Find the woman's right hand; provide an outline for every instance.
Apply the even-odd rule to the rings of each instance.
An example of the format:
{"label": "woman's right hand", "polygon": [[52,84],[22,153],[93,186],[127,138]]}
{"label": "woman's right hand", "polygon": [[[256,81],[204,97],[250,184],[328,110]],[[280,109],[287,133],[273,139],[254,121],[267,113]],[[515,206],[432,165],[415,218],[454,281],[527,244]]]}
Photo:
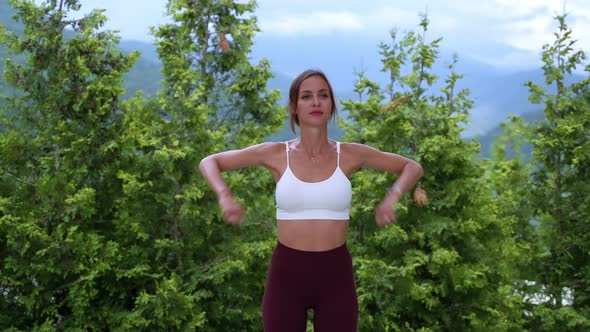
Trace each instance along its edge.
{"label": "woman's right hand", "polygon": [[223,217],[226,223],[234,225],[242,223],[245,211],[245,210],[233,197],[230,193],[225,193],[219,197],[219,203],[223,212]]}

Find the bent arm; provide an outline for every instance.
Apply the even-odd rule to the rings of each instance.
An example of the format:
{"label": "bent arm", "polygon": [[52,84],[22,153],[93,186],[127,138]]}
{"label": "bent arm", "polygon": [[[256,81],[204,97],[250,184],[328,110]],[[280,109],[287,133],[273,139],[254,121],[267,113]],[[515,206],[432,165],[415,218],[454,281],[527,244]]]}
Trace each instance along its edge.
{"label": "bent arm", "polygon": [[239,150],[232,150],[218,153],[208,156],[201,160],[199,165],[199,169],[209,186],[217,195],[220,198],[227,195],[231,195],[231,190],[221,176],[222,172],[233,170],[245,167],[264,165],[264,161],[270,152],[272,143],[262,143]]}
{"label": "bent arm", "polygon": [[402,168],[397,179],[392,187],[388,189],[388,193],[386,197],[387,200],[398,201],[404,193],[410,191],[413,186],[418,182],[423,175],[423,169],[421,165],[415,161],[410,159],[407,159]]}
{"label": "bent arm", "polygon": [[199,169],[201,173],[207,182],[210,188],[217,194],[218,198],[221,198],[222,196],[231,194],[231,192],[221,175],[221,169],[216,158],[217,155],[211,155],[202,159],[199,165]]}
{"label": "bent arm", "polygon": [[354,144],[359,160],[361,167],[383,170],[394,174],[398,174],[399,176],[394,185],[388,191],[386,199],[392,199],[396,201],[406,192],[410,190],[418,181],[422,177],[424,172],[422,166],[417,162],[413,160],[397,154],[380,151],[374,148],[360,144]]}

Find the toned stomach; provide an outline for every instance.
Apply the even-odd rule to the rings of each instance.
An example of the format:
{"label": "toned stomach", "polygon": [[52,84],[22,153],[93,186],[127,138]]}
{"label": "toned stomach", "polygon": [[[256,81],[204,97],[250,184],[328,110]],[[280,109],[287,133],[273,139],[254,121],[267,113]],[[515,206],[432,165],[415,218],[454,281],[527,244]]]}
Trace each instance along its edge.
{"label": "toned stomach", "polygon": [[336,248],[345,243],[349,225],[349,221],[337,220],[278,220],[277,223],[278,238],[279,242],[286,246],[299,250],[308,251],[324,251]]}

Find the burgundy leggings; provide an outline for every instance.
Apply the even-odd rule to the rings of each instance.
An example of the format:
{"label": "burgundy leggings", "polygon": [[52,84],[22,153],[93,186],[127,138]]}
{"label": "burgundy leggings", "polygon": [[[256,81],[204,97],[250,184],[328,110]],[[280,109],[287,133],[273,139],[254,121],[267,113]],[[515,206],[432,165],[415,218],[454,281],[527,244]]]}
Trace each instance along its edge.
{"label": "burgundy leggings", "polygon": [[307,309],[314,309],[314,332],[327,332],[336,331],[340,332],[357,331],[358,305],[353,272],[351,256],[345,244],[337,248],[326,251],[315,252],[297,250],[278,243],[272,256],[267,278],[263,302],[263,323],[265,332],[305,332],[307,324]]}

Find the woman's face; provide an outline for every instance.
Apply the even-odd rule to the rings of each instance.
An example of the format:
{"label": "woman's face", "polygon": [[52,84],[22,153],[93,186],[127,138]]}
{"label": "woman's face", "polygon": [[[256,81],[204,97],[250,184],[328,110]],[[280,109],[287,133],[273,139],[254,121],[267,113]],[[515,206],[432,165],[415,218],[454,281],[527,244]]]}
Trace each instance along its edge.
{"label": "woman's face", "polygon": [[331,98],[328,83],[322,78],[318,76],[311,76],[303,81],[300,87],[297,102],[296,112],[300,123],[319,124],[327,123],[331,116],[333,99]]}

